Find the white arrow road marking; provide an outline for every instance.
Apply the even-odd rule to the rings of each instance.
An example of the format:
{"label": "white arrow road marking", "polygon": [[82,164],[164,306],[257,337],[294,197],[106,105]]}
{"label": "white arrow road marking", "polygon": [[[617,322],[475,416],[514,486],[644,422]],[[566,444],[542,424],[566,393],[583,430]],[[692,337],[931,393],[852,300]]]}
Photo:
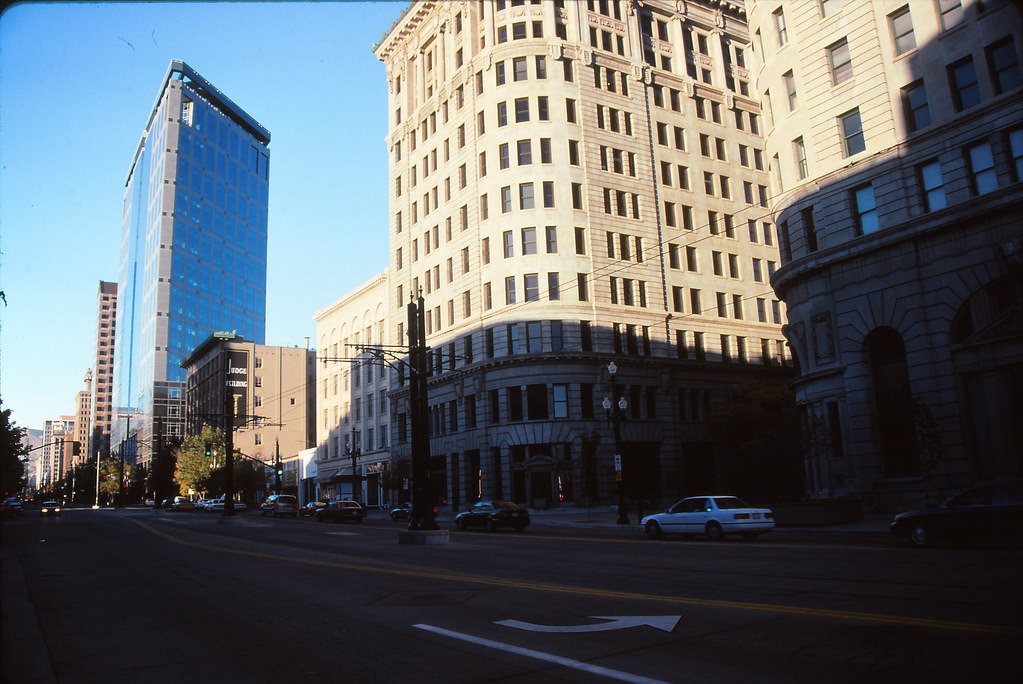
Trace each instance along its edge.
{"label": "white arrow road marking", "polygon": [[555,655],[502,643],[425,624],[415,624],[413,627],[475,644],[508,652],[519,655],[552,663],[604,677],[633,684],[670,684],[664,681],[648,678]]}
{"label": "white arrow road marking", "polygon": [[540,632],[569,633],[592,632],[624,629],[637,626],[646,625],[668,632],[672,632],[682,617],[674,614],[674,616],[588,616],[594,619],[608,620],[611,622],[599,623],[588,625],[570,625],[566,626],[550,625],[542,625],[514,620],[501,620],[494,623],[501,625],[529,631]]}

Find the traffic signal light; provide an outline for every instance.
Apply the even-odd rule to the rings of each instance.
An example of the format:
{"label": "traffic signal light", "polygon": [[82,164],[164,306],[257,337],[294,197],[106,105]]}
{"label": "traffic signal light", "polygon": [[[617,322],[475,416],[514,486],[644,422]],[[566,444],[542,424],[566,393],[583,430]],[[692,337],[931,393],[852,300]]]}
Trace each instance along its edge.
{"label": "traffic signal light", "polygon": [[205,446],[205,456],[208,458],[212,456],[212,452],[210,443],[206,441]]}
{"label": "traffic signal light", "polygon": [[283,476],[283,465],[279,463],[276,467],[276,475],[279,477]]}

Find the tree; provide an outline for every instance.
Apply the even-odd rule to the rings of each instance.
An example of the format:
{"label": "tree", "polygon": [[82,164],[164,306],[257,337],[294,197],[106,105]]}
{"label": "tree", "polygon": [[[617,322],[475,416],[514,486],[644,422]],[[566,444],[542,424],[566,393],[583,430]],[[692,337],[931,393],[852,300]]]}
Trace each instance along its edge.
{"label": "tree", "polygon": [[202,494],[211,491],[220,491],[222,487],[216,489],[217,471],[224,466],[226,452],[224,436],[221,430],[204,424],[200,434],[185,437],[175,452],[176,464],[174,479],[181,491],[192,491]]}
{"label": "tree", "polygon": [[25,468],[22,458],[27,456],[28,448],[23,439],[27,430],[17,426],[11,419],[11,409],[2,409],[2,399],[0,399],[0,488],[6,496],[14,496],[21,492],[25,483]]}
{"label": "tree", "polygon": [[100,459],[100,492],[101,500],[108,502],[114,501],[120,489],[120,480],[121,468],[120,459],[108,456]]}
{"label": "tree", "polygon": [[788,386],[747,383],[736,387],[722,407],[708,422],[716,443],[718,455],[718,484],[723,490],[760,503],[799,500],[804,492],[803,481],[802,432],[798,407],[794,394]]}

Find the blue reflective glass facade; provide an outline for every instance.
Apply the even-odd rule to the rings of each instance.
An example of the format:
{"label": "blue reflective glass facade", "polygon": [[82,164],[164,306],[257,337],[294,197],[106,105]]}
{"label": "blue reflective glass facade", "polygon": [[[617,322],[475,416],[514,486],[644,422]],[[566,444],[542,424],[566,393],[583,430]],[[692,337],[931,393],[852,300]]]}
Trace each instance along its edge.
{"label": "blue reflective glass facade", "polygon": [[[115,421],[113,443],[134,437],[150,443],[155,434],[173,437],[182,435],[185,371],[178,364],[214,331],[232,331],[256,343],[264,344],[269,163],[269,133],[213,86],[182,62],[172,61],[126,183],[123,214],[119,284],[125,294],[118,301],[119,322],[116,335],[114,387]],[[137,453],[144,454],[146,444],[139,444]]]}

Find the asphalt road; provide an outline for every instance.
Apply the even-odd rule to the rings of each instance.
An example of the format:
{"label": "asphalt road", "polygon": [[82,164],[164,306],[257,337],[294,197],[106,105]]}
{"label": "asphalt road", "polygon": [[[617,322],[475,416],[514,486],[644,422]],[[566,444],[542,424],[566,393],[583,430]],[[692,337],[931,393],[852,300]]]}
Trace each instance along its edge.
{"label": "asphalt road", "polygon": [[1016,652],[1023,632],[1023,551],[1016,549],[914,549],[875,535],[769,535],[758,542],[649,541],[636,531],[536,525],[525,533],[451,532],[448,546],[414,546],[397,543],[402,523],[320,524],[307,520],[269,519],[250,511],[230,520],[219,515],[138,510],[70,509],[61,517],[41,519],[33,513],[3,523],[3,672],[9,684],[119,682],[457,682],[903,682],[1022,681],[1023,669]]}

